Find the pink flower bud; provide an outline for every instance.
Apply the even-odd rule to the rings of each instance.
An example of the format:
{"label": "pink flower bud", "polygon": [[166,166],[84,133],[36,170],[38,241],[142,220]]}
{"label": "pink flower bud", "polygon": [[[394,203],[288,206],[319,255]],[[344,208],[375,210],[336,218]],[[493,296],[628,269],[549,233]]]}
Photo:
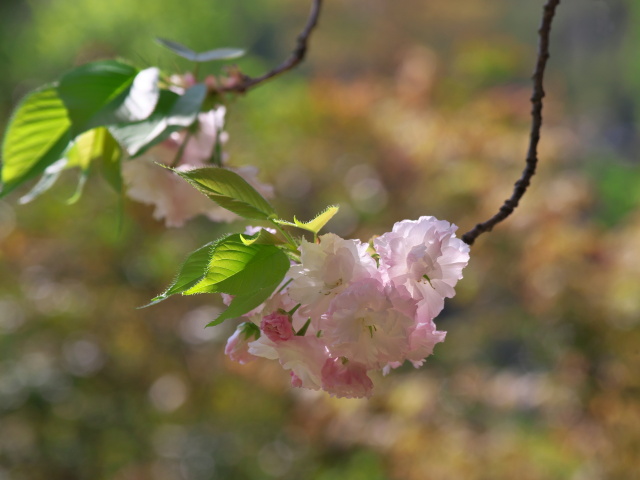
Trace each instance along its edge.
{"label": "pink flower bud", "polygon": [[267,337],[274,342],[286,341],[294,336],[293,330],[289,316],[285,314],[277,311],[263,317],[260,328]]}

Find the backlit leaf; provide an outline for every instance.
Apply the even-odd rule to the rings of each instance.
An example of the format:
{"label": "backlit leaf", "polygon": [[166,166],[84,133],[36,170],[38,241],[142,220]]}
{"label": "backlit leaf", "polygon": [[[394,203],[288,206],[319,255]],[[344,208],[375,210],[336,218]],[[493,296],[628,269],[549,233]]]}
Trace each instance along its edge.
{"label": "backlit leaf", "polygon": [[66,109],[55,88],[49,87],[31,93],[19,104],[9,123],[2,146],[2,190],[0,197],[5,195],[23,183],[42,173],[51,165],[61,159],[70,142],[71,137],[69,132],[71,125]]}

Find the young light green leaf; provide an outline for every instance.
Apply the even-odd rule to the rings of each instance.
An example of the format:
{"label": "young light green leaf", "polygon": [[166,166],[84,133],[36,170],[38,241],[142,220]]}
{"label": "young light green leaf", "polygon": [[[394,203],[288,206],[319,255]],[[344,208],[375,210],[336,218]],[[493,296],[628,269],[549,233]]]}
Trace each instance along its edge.
{"label": "young light green leaf", "polygon": [[241,241],[246,245],[258,244],[267,245],[282,245],[286,243],[285,240],[263,228],[259,232],[255,234],[250,236],[240,235]]}
{"label": "young light green leaf", "polygon": [[[74,195],[68,201],[69,204],[74,203],[80,198],[85,183],[88,177],[89,171],[92,164],[100,162],[104,165],[111,165],[112,169],[119,165],[121,154],[121,150],[106,128],[102,127],[98,127],[82,134],[76,139],[73,146],[69,151],[67,155],[68,161],[66,168],[78,167],[81,171],[78,186]],[[120,183],[118,183],[120,173],[119,170],[116,177],[116,172],[111,171],[111,180],[117,192],[120,188]]]}
{"label": "young light green leaf", "polygon": [[99,168],[104,178],[116,192],[120,193],[122,190],[122,176],[121,169],[122,151],[120,147],[108,130],[102,128],[101,133],[104,137],[102,140],[102,154],[98,161]]}
{"label": "young light green leaf", "polygon": [[146,120],[135,123],[110,127],[111,132],[125,148],[131,157],[135,157],[145,152],[148,148],[161,142],[168,138],[170,134],[192,125],[196,120],[206,96],[206,85],[198,84],[190,88],[182,95],[166,90],[161,90],[158,102],[154,111]]}
{"label": "young light green leaf", "polygon": [[277,224],[283,225],[292,226],[312,232],[316,234],[332,219],[339,210],[339,206],[328,206],[325,210],[310,221],[306,222],[301,222],[296,218],[294,216],[294,222],[284,221],[286,220],[274,220]]}
{"label": "young light green leaf", "polygon": [[46,168],[61,159],[71,140],[69,132],[71,125],[65,106],[57,94],[55,87],[46,87],[29,94],[18,106],[9,123],[2,146],[2,170],[1,174],[2,190],[0,197],[4,196],[18,186],[44,172]]}
{"label": "young light green leaf", "polygon": [[69,112],[69,116],[73,124],[72,130],[75,135],[96,127],[144,120],[153,112],[159,96],[158,78],[160,73],[155,67],[140,72],[132,66],[113,60],[90,63],[74,69],[63,76],[58,87],[58,92]]}
{"label": "young light green leaf", "polygon": [[266,220],[276,215],[272,206],[249,184],[239,175],[228,169],[213,167],[204,168],[185,171],[174,171],[196,188],[222,207],[244,218],[251,219]]}
{"label": "young light green leaf", "polygon": [[217,60],[225,60],[237,58],[244,55],[245,51],[241,49],[229,48],[223,48],[215,49],[199,53],[189,48],[184,45],[174,41],[162,38],[156,38],[157,42],[174,53],[188,60],[195,62],[205,62]]}
{"label": "young light green leaf", "polygon": [[312,232],[316,235],[337,213],[340,207],[336,206],[329,206],[321,213],[316,216],[313,220],[306,222],[299,222],[294,216],[294,221],[299,228],[305,229]]}
{"label": "young light green leaf", "polygon": [[205,275],[209,267],[209,263],[212,253],[220,239],[218,242],[211,242],[196,250],[189,255],[183,264],[177,276],[168,288],[161,294],[152,299],[150,303],[144,307],[157,304],[172,295],[184,292],[200,282]]}

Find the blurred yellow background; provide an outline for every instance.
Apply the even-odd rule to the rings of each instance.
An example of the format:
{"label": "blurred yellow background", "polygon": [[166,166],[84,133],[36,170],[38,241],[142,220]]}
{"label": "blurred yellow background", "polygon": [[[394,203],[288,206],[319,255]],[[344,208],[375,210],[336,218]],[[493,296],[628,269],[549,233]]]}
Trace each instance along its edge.
{"label": "blurred yellow background", "polygon": [[[0,201],[0,480],[134,480],[283,479],[338,480],[561,479],[584,480],[640,478],[640,184],[638,117],[640,110],[640,3],[634,0],[563,1],[553,30],[538,175],[513,217],[478,239],[456,296],[435,321],[449,335],[419,371],[407,366],[375,381],[372,400],[335,400],[322,393],[290,389],[288,375],[278,366],[262,360],[241,367],[224,357],[223,344],[236,325],[203,329],[221,307],[215,296],[178,297],[150,309],[136,310],[164,288],[187,253],[227,231],[242,231],[243,224],[216,225],[200,217],[181,230],[168,230],[151,218],[152,209],[126,200],[123,232],[118,233],[118,199],[100,178],[91,179],[79,204],[65,206],[75,187],[73,175],[32,204],[18,205],[19,192]],[[496,212],[523,168],[529,128],[530,75],[535,59],[541,0],[328,0],[304,67],[228,102],[231,164],[260,166],[262,180],[276,185],[278,210],[305,220],[329,204],[341,204],[341,213],[328,227],[341,235],[365,239],[389,230],[394,222],[429,214],[458,224],[462,233]],[[77,63],[120,55],[144,67],[156,65],[170,72],[185,72],[190,66],[153,42],[154,35],[176,40],[198,50],[227,46],[247,48],[250,53],[237,63],[247,74],[260,74],[287,56],[310,8],[304,0],[4,0],[0,6],[0,127],[4,128],[11,109],[28,90],[51,81]],[[218,73],[220,64],[210,64],[205,72]]]}

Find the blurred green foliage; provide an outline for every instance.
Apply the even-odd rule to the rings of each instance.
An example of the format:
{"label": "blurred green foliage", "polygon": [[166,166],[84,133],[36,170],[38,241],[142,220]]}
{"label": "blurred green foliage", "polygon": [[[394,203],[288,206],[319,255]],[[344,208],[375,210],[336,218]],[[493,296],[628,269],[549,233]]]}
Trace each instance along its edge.
{"label": "blurred green foliage", "polygon": [[[373,479],[630,479],[637,475],[640,434],[640,215],[638,208],[638,126],[640,5],[633,1],[562,2],[552,40],[540,166],[532,186],[514,216],[478,240],[457,294],[436,322],[449,336],[420,371],[407,367],[375,381],[376,393],[370,401],[334,400],[323,394],[290,389],[286,373],[265,360],[242,366],[227,361],[222,348],[234,325],[203,329],[220,309],[219,299],[205,296],[172,299],[149,309],[135,310],[165,288],[185,254],[222,234],[244,228],[197,219],[181,230],[168,230],[152,219],[149,207],[126,201],[124,225],[118,232],[118,199],[100,179],[90,180],[81,203],[65,206],[75,184],[71,176],[46,197],[25,206],[17,205],[18,192],[0,203],[0,480],[146,479]],[[229,102],[230,162],[258,165],[263,179],[276,185],[278,210],[305,220],[329,204],[339,203],[342,211],[328,226],[338,234],[366,239],[390,229],[393,222],[426,214],[450,220],[464,231],[495,212],[522,170],[529,125],[529,75],[533,64],[541,1],[352,0],[328,2],[304,67]],[[23,94],[82,62],[116,56],[182,73],[190,65],[153,43],[154,35],[176,40],[196,50],[230,46],[250,51],[236,63],[249,74],[258,74],[286,57],[307,14],[308,3],[291,0],[154,0],[98,2],[91,0],[10,0],[0,4],[0,125]]]}

